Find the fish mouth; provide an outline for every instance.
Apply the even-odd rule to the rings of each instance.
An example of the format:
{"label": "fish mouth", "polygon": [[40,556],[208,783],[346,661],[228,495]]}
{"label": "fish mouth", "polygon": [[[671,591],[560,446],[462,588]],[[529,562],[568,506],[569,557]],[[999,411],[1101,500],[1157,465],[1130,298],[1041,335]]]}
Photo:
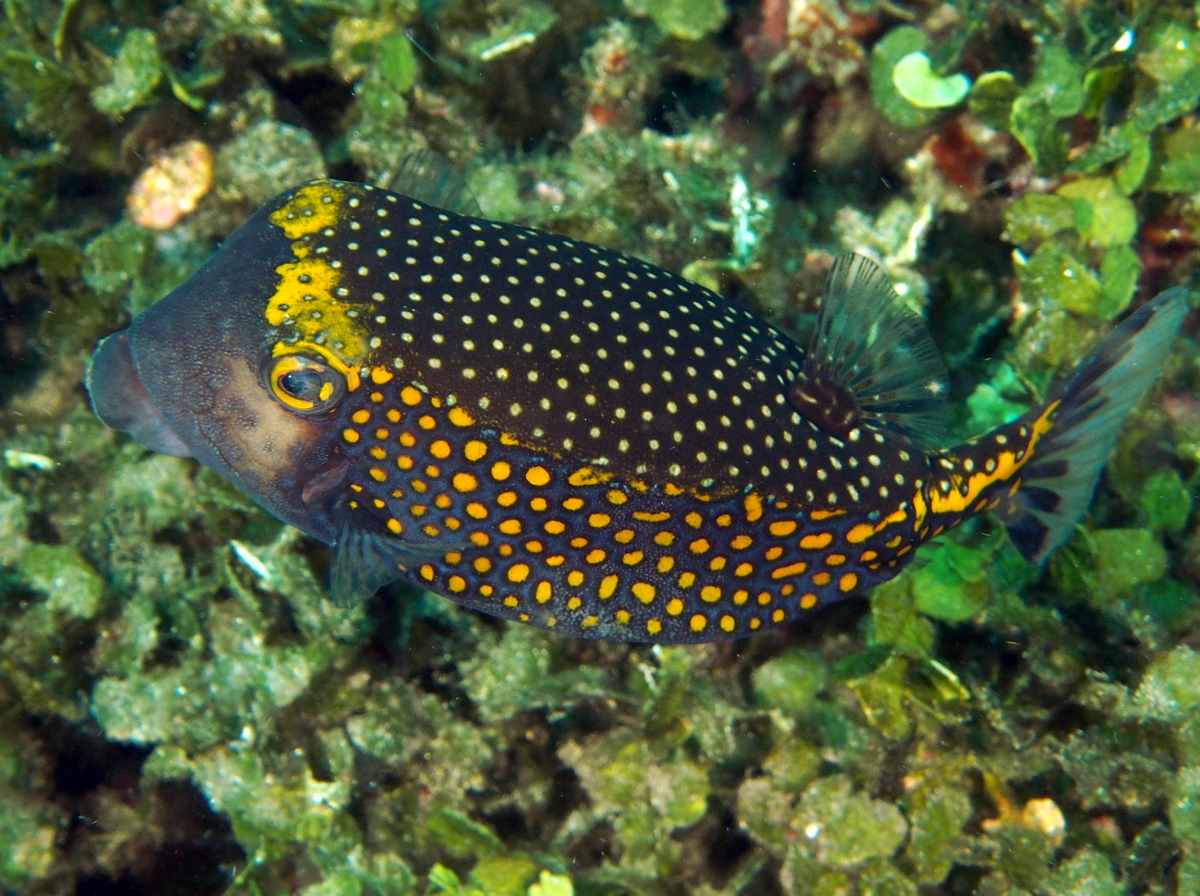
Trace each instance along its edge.
{"label": "fish mouth", "polygon": [[154,402],[138,375],[131,350],[128,330],[121,330],[101,340],[88,366],[85,382],[95,414],[108,428],[127,433],[148,449],[177,457],[192,457],[192,452],[188,446],[171,428],[158,405]]}

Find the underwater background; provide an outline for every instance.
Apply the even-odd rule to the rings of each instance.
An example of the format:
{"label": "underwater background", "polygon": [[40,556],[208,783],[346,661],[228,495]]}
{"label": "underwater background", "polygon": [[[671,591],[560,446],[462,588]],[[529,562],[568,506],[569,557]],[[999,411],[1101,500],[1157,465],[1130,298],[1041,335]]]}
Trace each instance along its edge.
{"label": "underwater background", "polygon": [[835,252],[873,254],[928,323],[950,366],[955,440],[988,430],[1030,408],[1128,308],[1194,276],[1200,260],[1200,4],[1069,0],[919,2],[848,0],[197,0],[182,3],[4,0],[0,29],[0,450],[0,888],[11,894],[297,894],[325,896],[797,893],[823,896],[1200,894],[1200,518],[1200,387],[1195,319],[1186,324],[1162,380],[1129,421],[1087,517],[1043,570],[1024,564],[998,523],[981,518],[943,538],[893,582],[783,628],[716,646],[656,647],[576,640],[487,618],[407,587],[391,587],[352,611],[327,601],[328,550],[269,517],[237,489],[192,461],[151,453],[93,418],[81,380],[95,343],[184,280],[256,207],[280,191],[322,174],[387,185],[410,152],[431,148],[463,171],[485,217],[535,226],[632,253],[715,289],[803,339]]}

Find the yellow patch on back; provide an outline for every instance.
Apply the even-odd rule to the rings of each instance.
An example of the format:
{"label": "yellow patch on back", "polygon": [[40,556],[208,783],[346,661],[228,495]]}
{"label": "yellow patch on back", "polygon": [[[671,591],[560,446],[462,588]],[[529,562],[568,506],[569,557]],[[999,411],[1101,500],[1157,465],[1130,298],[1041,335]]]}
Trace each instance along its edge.
{"label": "yellow patch on back", "polygon": [[339,222],[346,197],[344,188],[327,180],[321,180],[306,185],[297,190],[286,204],[271,214],[269,220],[283,231],[288,239],[296,240],[334,226]]}

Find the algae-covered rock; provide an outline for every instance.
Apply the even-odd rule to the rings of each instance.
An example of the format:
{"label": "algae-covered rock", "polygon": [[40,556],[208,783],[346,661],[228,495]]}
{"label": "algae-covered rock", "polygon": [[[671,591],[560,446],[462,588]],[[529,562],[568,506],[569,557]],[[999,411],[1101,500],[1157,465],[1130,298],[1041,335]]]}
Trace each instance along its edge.
{"label": "algae-covered rock", "polygon": [[325,175],[325,166],[317,143],[308,132],[294,126],[275,121],[261,121],[221,147],[216,156],[215,173],[218,194],[226,200],[256,207],[284,190]]}
{"label": "algae-covered rock", "polygon": [[909,827],[903,816],[894,805],[855,791],[852,782],[844,775],[838,774],[816,780],[803,794],[793,822],[797,837],[795,848],[816,858],[824,864],[839,868],[850,868],[871,858],[885,858],[891,856],[904,840]]}
{"label": "algae-covered rock", "polygon": [[157,38],[153,32],[143,28],[135,28],[126,33],[113,66],[112,77],[109,83],[93,88],[91,95],[92,101],[97,110],[114,118],[119,118],[146,102],[163,77],[164,64],[159,53]]}
{"label": "algae-covered rock", "polygon": [[20,560],[20,573],[29,586],[46,595],[48,608],[78,618],[87,619],[95,615],[104,592],[104,582],[74,546],[36,544],[29,547]]}
{"label": "algae-covered rock", "polygon": [[790,650],[756,669],[753,676],[754,693],[760,704],[769,707],[776,707],[788,714],[799,715],[807,710],[825,686],[828,675],[827,668],[822,658],[817,654],[801,650]]}
{"label": "algae-covered rock", "polygon": [[686,40],[697,40],[718,30],[729,14],[722,0],[624,0],[626,7],[636,15],[649,17],[660,30],[669,35]]}

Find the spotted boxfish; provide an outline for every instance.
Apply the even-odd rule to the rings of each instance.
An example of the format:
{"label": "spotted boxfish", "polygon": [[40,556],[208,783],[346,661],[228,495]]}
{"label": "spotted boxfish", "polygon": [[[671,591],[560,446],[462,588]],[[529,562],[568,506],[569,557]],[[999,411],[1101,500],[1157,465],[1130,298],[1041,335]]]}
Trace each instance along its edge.
{"label": "spotted boxfish", "polygon": [[86,379],[99,419],[157,451],[194,458],[233,482],[273,515],[332,547],[331,595],[348,605],[402,579],[481,611],[571,635],[645,642],[697,642],[739,637],[800,616],[895,577],[919,546],[982,511],[997,512],[1023,557],[1037,564],[1068,537],[1088,504],[1123,419],[1157,378],[1189,306],[1183,288],[1169,290],[1128,317],[1043,402],[1009,424],[952,448],[938,447],[946,371],[920,317],[901,303],[878,265],[859,255],[843,255],[833,266],[808,347],[718,294],[644,261],[553,233],[472,217],[370,185],[321,179],[290,190],[259,209],[190,280],[99,344]]}

